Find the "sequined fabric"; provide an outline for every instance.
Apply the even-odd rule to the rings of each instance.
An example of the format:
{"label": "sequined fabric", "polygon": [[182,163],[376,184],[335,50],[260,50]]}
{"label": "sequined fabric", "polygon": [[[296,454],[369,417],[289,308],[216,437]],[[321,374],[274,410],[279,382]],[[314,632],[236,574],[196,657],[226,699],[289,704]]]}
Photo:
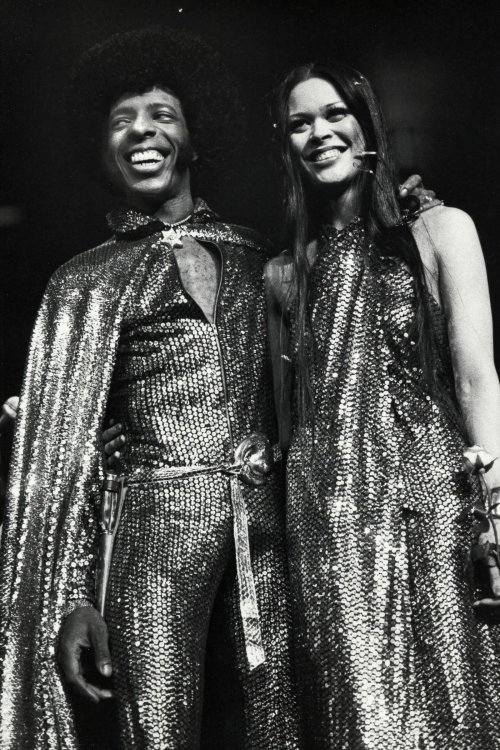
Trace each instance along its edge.
{"label": "sequined fabric", "polygon": [[310,309],[314,342],[311,370],[315,412],[314,433],[309,425],[296,431],[288,460],[288,533],[301,694],[307,720],[306,747],[333,750],[481,750],[500,747],[500,702],[497,688],[500,660],[499,631],[475,620],[463,563],[469,547],[469,530],[455,520],[478,491],[461,471],[461,454],[466,442],[455,407],[444,319],[436,304],[431,302],[436,326],[436,358],[440,381],[448,396],[433,401],[423,384],[411,330],[416,306],[411,274],[397,261],[382,263],[367,243],[359,219],[339,233],[329,229],[320,243],[310,279]]}
{"label": "sequined fabric", "polygon": [[[264,256],[259,240],[249,231],[217,222],[204,204],[200,204],[186,231],[204,241],[215,243],[223,264],[215,326],[206,321],[196,304],[183,292],[173,254],[160,240],[159,228],[131,212],[113,217],[115,239],[68,262],[50,281],[34,331],[22,396],[2,556],[3,657],[0,736],[2,749],[108,747],[94,738],[80,743],[76,733],[74,703],[67,695],[55,663],[56,641],[66,605],[92,599],[96,550],[95,502],[102,477],[100,432],[106,413],[122,420],[128,437],[126,471],[192,463],[232,462],[235,445],[255,429],[276,440],[268,369],[262,279]],[[131,486],[116,543],[109,588],[108,617],[119,712],[119,748],[198,748],[205,645],[214,597],[222,599],[224,637],[232,650],[243,693],[245,748],[297,748],[297,715],[290,675],[288,590],[284,544],[284,500],[278,475],[262,488],[242,487],[248,513],[253,564],[267,662],[250,674],[245,657],[234,568],[234,549],[229,478],[213,475]]]}

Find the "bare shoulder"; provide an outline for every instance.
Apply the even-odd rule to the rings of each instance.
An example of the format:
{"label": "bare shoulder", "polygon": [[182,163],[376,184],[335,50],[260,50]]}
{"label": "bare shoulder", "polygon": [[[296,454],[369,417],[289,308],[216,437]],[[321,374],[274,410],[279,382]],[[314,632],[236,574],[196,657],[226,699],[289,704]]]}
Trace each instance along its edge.
{"label": "bare shoulder", "polygon": [[437,206],[422,213],[419,220],[415,224],[416,229],[420,224],[426,227],[428,231],[439,233],[443,233],[446,235],[467,230],[475,229],[474,223],[469,214],[459,208],[444,206]]}
{"label": "bare shoulder", "polygon": [[291,278],[293,269],[291,253],[287,250],[285,250],[277,256],[269,260],[264,267],[264,277],[267,283],[271,285],[273,288],[278,287],[285,282],[289,282]]}
{"label": "bare shoulder", "polygon": [[417,242],[427,236],[434,244],[438,250],[447,246],[452,242],[457,242],[461,245],[466,241],[477,237],[476,228],[472,219],[467,213],[459,208],[453,208],[449,206],[438,206],[422,213],[411,229]]}
{"label": "bare shoulder", "polygon": [[438,260],[452,256],[457,260],[461,256],[472,257],[480,248],[479,241],[475,225],[471,217],[465,212],[458,208],[443,206],[438,206],[423,213],[412,227],[412,232],[421,252],[431,251],[436,255]]}
{"label": "bare shoulder", "polygon": [[264,272],[264,277],[268,302],[271,309],[274,305],[277,310],[284,310],[289,306],[293,276],[293,263],[291,254],[286,250],[279,255],[273,258],[265,265]]}

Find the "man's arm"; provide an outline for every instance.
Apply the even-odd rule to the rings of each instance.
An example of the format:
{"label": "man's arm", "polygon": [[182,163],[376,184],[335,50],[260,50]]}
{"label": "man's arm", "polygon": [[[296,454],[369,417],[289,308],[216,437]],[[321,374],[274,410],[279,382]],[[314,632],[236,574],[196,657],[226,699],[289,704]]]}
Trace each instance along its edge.
{"label": "man's arm", "polygon": [[98,539],[98,519],[94,502],[89,501],[81,516],[81,528],[77,545],[73,567],[73,575],[70,581],[65,609],[66,616],[61,629],[57,657],[66,681],[78,693],[94,702],[112,697],[111,691],[88,681],[84,666],[84,654],[91,649],[96,669],[102,677],[108,678],[113,674],[108,644],[108,635],[106,623],[95,606],[95,587]]}

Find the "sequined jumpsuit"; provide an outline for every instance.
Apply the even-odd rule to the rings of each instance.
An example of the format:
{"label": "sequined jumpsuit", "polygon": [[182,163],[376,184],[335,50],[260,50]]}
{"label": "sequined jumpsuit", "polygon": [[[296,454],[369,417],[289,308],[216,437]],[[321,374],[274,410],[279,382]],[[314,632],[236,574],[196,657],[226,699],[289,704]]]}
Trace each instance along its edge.
{"label": "sequined jumpsuit", "polygon": [[500,747],[500,645],[498,628],[478,623],[473,614],[464,565],[470,533],[456,518],[477,492],[460,470],[465,438],[455,404],[444,316],[433,301],[438,375],[446,397],[434,402],[423,385],[411,329],[415,313],[413,278],[400,262],[382,263],[368,246],[359,219],[339,233],[330,228],[322,237],[310,280],[310,311],[315,347],[311,374],[315,412],[314,432],[307,426],[295,432],[288,461],[288,518],[289,550],[297,634],[298,667],[307,724],[306,747],[324,750],[491,750]]}
{"label": "sequined jumpsuit", "polygon": [[[3,750],[143,750],[194,750],[199,745],[202,686],[204,690],[203,750],[241,747],[243,736],[247,749],[297,748],[297,709],[291,685],[288,590],[284,534],[284,496],[276,473],[269,485],[254,489],[220,473],[155,483],[150,478],[163,465],[233,463],[233,447],[255,429],[276,440],[267,351],[262,269],[267,253],[261,240],[252,231],[222,223],[200,200],[185,231],[221,255],[222,271],[215,326],[210,325],[183,291],[173,255],[163,240],[163,223],[130,209],[108,217],[114,236],[100,246],[76,256],[55,272],[47,286],[32,336],[19,409],[0,554],[0,744]],[[101,435],[107,412],[122,419],[129,438],[128,475],[145,474],[143,484],[131,485],[116,545],[107,608],[117,702],[121,710],[119,734],[112,723],[113,703],[94,704],[78,699],[67,687],[57,663],[58,637],[69,609],[95,601],[96,507],[103,476]],[[244,496],[249,522],[251,554],[266,662],[250,673],[244,648],[235,574],[231,485],[238,483]],[[211,613],[208,673],[228,675],[227,685],[203,679],[203,657]],[[225,711],[228,694],[244,715],[240,723]],[[207,727],[217,735],[210,744]],[[223,650],[213,649],[215,635]]]}
{"label": "sequined jumpsuit", "polygon": [[206,640],[216,593],[222,588],[225,636],[233,646],[235,669],[240,673],[245,707],[245,746],[257,750],[297,747],[296,721],[291,680],[287,574],[284,541],[284,494],[276,475],[264,488],[242,487],[249,519],[252,560],[267,663],[250,673],[243,643],[234,559],[233,522],[229,478],[221,474],[154,481],[151,473],[160,467],[231,464],[237,443],[256,430],[277,441],[271,393],[262,286],[263,253],[257,249],[211,241],[210,246],[220,256],[222,271],[214,324],[209,323],[199,307],[183,289],[175,257],[168,245],[161,247],[123,321],[107,412],[122,423],[127,439],[126,472],[132,480],[137,473],[142,480],[130,485],[115,547],[107,608],[107,618],[113,655],[122,747],[190,750],[199,746]]}

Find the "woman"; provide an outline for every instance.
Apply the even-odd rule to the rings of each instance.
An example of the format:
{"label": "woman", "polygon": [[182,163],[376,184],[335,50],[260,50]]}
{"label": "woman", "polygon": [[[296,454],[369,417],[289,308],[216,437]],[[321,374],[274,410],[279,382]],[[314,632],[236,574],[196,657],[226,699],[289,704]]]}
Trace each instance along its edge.
{"label": "woman", "polygon": [[[283,153],[289,250],[269,263],[266,270],[275,371],[285,443],[289,429],[288,392],[292,380],[292,434],[288,460],[288,537],[296,620],[298,671],[307,726],[308,747],[327,749],[469,750],[500,747],[498,681],[500,673],[500,631],[476,620],[463,567],[469,544],[470,524],[456,522],[462,510],[480,497],[479,486],[462,472],[462,454],[467,444],[479,444],[494,456],[500,456],[500,392],[492,354],[491,316],[485,270],[478,238],[471,219],[460,210],[440,206],[402,223],[382,115],[368,80],[350,68],[309,65],[293,70],[276,93],[276,120]],[[500,485],[500,460],[483,477],[489,489]]]}

